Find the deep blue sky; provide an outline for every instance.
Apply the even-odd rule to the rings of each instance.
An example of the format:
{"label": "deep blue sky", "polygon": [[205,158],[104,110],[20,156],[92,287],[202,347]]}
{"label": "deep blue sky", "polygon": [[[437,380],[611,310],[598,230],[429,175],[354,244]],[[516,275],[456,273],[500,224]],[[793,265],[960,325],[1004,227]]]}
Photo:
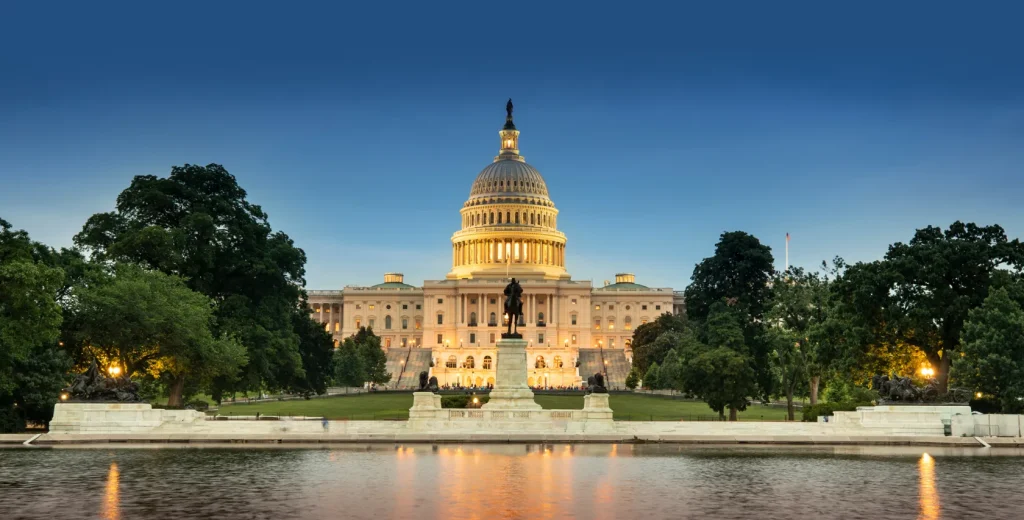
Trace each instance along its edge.
{"label": "deep blue sky", "polygon": [[785,232],[792,233],[791,263],[811,267],[838,254],[852,261],[879,258],[891,242],[909,239],[916,228],[961,220],[1002,224],[1013,238],[1024,235],[1024,8],[1017,2],[817,2],[693,2],[682,8],[638,3],[484,2],[316,5],[253,2],[9,3],[0,9],[0,216],[52,246],[67,246],[90,214],[109,210],[135,174],[166,175],[173,164],[220,162],[308,255],[307,278],[310,289],[377,283],[385,270],[403,270],[412,283],[443,277],[450,267],[450,238],[474,177],[496,155],[505,99],[514,98],[522,154],[544,175],[568,240],[568,269],[577,279],[609,280],[616,271],[633,271],[643,284],[681,288],[724,230],[747,230],[772,247],[781,269]]}

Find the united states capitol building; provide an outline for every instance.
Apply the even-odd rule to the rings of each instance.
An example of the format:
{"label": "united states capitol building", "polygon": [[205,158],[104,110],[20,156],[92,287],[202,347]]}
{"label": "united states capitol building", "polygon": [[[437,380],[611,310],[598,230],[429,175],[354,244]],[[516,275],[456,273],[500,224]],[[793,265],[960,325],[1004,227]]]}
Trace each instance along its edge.
{"label": "united states capitol building", "polygon": [[518,330],[528,342],[529,384],[536,387],[578,386],[587,376],[604,371],[611,386],[622,387],[630,366],[633,329],[666,313],[683,311],[683,295],[668,288],[653,288],[637,283],[633,273],[616,273],[614,282],[595,288],[590,281],[572,280],[565,263],[566,236],[557,229],[559,213],[538,170],[526,162],[519,150],[519,132],[514,125],[510,100],[504,127],[500,131],[500,153],[473,180],[468,199],[460,209],[460,227],[452,236],[452,269],[442,280],[426,280],[421,287],[406,283],[401,273],[385,273],[383,283],[369,286],[347,286],[341,290],[309,290],[309,301],[314,317],[334,336],[336,344],[366,326],[380,337],[388,358],[388,371],[392,373],[391,388],[411,388],[417,385],[419,371],[428,370],[442,385],[483,386],[494,383],[496,343],[507,322],[503,314],[503,290],[511,276],[520,281],[524,291],[523,317]]}

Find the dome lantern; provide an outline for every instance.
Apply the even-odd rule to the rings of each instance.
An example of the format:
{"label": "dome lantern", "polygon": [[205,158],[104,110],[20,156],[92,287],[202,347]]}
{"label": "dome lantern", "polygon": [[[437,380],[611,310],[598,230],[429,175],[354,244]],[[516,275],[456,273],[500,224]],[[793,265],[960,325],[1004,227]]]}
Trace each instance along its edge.
{"label": "dome lantern", "polygon": [[510,97],[506,105],[507,116],[504,127],[499,131],[500,139],[500,150],[499,155],[494,158],[495,162],[502,160],[516,160],[525,162],[524,158],[519,155],[518,142],[519,132],[514,125],[512,113],[513,105]]}

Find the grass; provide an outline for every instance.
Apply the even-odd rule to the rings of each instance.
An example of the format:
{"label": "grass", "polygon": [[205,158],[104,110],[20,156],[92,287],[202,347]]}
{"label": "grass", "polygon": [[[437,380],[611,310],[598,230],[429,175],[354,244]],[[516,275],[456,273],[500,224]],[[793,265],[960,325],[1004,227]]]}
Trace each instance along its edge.
{"label": "grass", "polygon": [[[333,419],[367,420],[372,419],[408,419],[408,410],[412,404],[412,395],[408,393],[376,393],[303,400],[224,405],[217,413],[224,415],[280,415],[326,417]],[[616,420],[634,420],[638,421],[659,420],[673,421],[682,420],[716,420],[718,415],[704,403],[647,395],[611,394],[610,403]],[[583,397],[579,395],[536,395],[536,401],[545,409],[582,409]],[[780,421],[785,419],[785,409],[753,405],[739,415],[740,420],[757,420]]]}

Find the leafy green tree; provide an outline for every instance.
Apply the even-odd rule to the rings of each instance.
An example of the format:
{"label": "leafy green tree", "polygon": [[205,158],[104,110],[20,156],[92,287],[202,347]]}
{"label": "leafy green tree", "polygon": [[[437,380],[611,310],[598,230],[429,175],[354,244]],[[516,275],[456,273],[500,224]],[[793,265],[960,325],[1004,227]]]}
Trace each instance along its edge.
{"label": "leafy green tree", "polygon": [[656,340],[663,334],[667,332],[683,332],[686,328],[685,320],[670,313],[664,313],[653,321],[639,326],[635,329],[632,340],[631,347],[633,351],[633,363],[641,373],[645,373],[648,367],[653,363],[662,363],[666,354],[672,347],[671,343],[662,342],[655,345]]}
{"label": "leafy green tree", "polygon": [[[659,383],[662,389],[683,390],[681,378],[682,360],[677,351],[673,348],[665,355],[663,364],[659,367]],[[680,336],[676,333],[667,333],[662,335],[663,338],[670,335],[675,336]]]}
{"label": "leafy green tree", "polygon": [[157,377],[168,386],[168,406],[182,406],[186,381],[207,382],[216,376],[237,373],[238,367],[245,362],[245,349],[235,340],[225,335],[215,337],[211,331],[213,320],[213,302],[207,297],[188,288],[181,278],[129,264],[117,265],[111,274],[99,277],[77,291],[78,339],[101,358],[118,364],[129,375],[141,375],[147,372]]}
{"label": "leafy green tree", "polygon": [[1004,413],[1019,413],[1024,410],[1024,334],[1024,311],[1019,303],[1013,300],[1005,287],[993,290],[980,307],[970,311],[963,330],[961,357],[957,358],[953,365],[953,375],[959,383],[998,398]]}
{"label": "leafy green tree", "polygon": [[660,368],[657,362],[653,362],[648,368],[643,379],[644,388],[655,390],[661,388],[660,383]]}
{"label": "leafy green tree", "polygon": [[788,419],[791,421],[795,420],[794,403],[794,396],[797,391],[807,379],[806,355],[801,351],[801,338],[791,330],[779,328],[772,328],[767,332],[768,340],[773,347],[773,356],[772,365],[780,388],[786,399]]}
{"label": "leafy green tree", "polygon": [[729,409],[729,420],[736,420],[738,411],[745,410],[750,396],[754,395],[758,388],[753,363],[744,339],[742,319],[745,315],[744,311],[720,302],[711,307],[711,311],[700,333],[704,343],[693,333],[684,336],[680,378],[682,390],[703,400],[724,419],[724,409]]}
{"label": "leafy green tree", "polygon": [[[118,197],[115,211],[92,215],[74,241],[102,262],[126,261],[183,278],[191,289],[216,301],[213,336],[237,338],[247,349],[247,362],[240,370],[240,377],[217,378],[215,394],[225,390],[271,390],[296,387],[295,380],[307,376],[301,348],[304,343],[319,349],[316,342],[303,342],[296,330],[294,314],[304,283],[305,254],[283,233],[273,231],[263,210],[246,199],[246,193],[221,165],[172,167],[170,177],[137,176]],[[318,383],[302,385],[307,388],[318,388]]]}
{"label": "leafy green tree", "polygon": [[1008,275],[1019,276],[1024,268],[1024,247],[1019,240],[1009,240],[1003,228],[997,225],[984,226],[956,221],[946,230],[931,226],[918,230],[908,244],[898,243],[891,245],[883,260],[850,266],[836,287],[845,309],[859,320],[855,328],[868,339],[860,343],[913,347],[925,355],[937,374],[940,392],[946,392],[950,365],[960,349],[962,332],[970,310],[980,306],[988,295],[990,285]]}
{"label": "leafy green tree", "polygon": [[[841,329],[847,328],[834,309],[829,288],[831,275],[808,272],[798,267],[792,267],[785,272],[778,275],[773,282],[773,289],[766,320],[771,328],[783,330],[769,334],[768,341],[772,343],[775,361],[786,363],[787,367],[777,367],[777,373],[786,376],[780,379],[790,386],[788,393],[799,383],[795,380],[790,380],[788,376],[798,377],[793,368],[802,367],[808,380],[811,406],[817,404],[819,387],[822,375],[832,368],[837,353],[834,346]],[[838,257],[831,272],[835,277],[844,264]],[[791,336],[786,340],[793,348],[786,346],[780,350],[779,340],[781,335]],[[828,265],[823,262],[822,269],[828,269]]]}
{"label": "leafy green tree", "polygon": [[638,370],[636,366],[633,366],[627,376],[625,382],[626,387],[631,390],[635,390],[639,384],[641,378]]}
{"label": "leafy green tree", "polygon": [[382,385],[388,383],[391,379],[392,375],[386,371],[386,355],[381,346],[381,339],[373,333],[372,329],[360,328],[355,337],[357,349],[366,377],[366,381],[373,384],[378,384]]}
{"label": "leafy green tree", "polygon": [[770,364],[771,347],[764,340],[764,315],[768,307],[771,290],[770,283],[775,272],[771,248],[762,244],[756,237],[741,231],[723,233],[715,248],[714,255],[703,260],[695,267],[690,284],[684,291],[688,319],[701,322],[708,319],[715,304],[726,301],[743,316],[741,322],[744,341],[752,361],[759,393],[766,399],[772,392],[773,376]]}
{"label": "leafy green tree", "polygon": [[359,354],[353,337],[349,337],[344,340],[335,353],[333,360],[334,378],[335,384],[339,386],[358,387],[362,387],[366,382],[366,372]]}
{"label": "leafy green tree", "polygon": [[36,346],[56,341],[62,321],[61,309],[56,300],[56,292],[63,282],[63,272],[58,268],[48,266],[36,259],[34,253],[36,246],[25,231],[12,231],[10,222],[0,219],[0,396],[9,394],[15,387],[13,370],[16,362],[23,361]]}
{"label": "leafy green tree", "polygon": [[36,345],[23,360],[15,362],[14,371],[15,389],[12,394],[13,401],[25,419],[37,423],[48,424],[52,416],[61,391],[71,382],[68,373],[72,366],[72,362],[69,356],[53,342]]}
{"label": "leafy green tree", "polygon": [[309,308],[304,299],[301,305],[295,309],[292,315],[293,326],[299,338],[299,352],[301,357],[303,370],[303,377],[296,377],[288,387],[290,391],[307,396],[313,394],[322,394],[326,393],[328,383],[333,377],[333,368],[332,359],[335,351],[332,337],[321,325],[311,319]]}

